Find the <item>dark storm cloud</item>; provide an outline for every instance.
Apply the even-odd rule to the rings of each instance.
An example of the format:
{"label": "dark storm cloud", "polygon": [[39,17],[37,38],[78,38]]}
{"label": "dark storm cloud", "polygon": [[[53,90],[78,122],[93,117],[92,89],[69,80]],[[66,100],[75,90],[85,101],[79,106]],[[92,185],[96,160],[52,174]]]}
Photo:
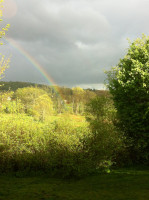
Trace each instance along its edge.
{"label": "dark storm cloud", "polygon": [[[105,78],[104,70],[108,69],[112,66],[118,63],[119,59],[126,53],[126,49],[128,45],[126,38],[134,39],[142,34],[143,32],[147,34],[149,30],[148,24],[149,14],[147,9],[149,6],[149,0],[127,0],[123,1],[113,0],[44,0],[41,1],[37,0],[7,0],[7,2],[11,1],[15,4],[17,12],[12,18],[5,18],[4,23],[10,23],[11,27],[7,35],[12,38],[33,57],[37,60],[42,67],[49,73],[58,84],[65,85],[94,84],[103,83]],[[12,48],[13,59],[11,65],[11,69],[7,75],[7,79],[40,82],[44,82],[44,77],[38,73],[36,69],[17,52]]]}

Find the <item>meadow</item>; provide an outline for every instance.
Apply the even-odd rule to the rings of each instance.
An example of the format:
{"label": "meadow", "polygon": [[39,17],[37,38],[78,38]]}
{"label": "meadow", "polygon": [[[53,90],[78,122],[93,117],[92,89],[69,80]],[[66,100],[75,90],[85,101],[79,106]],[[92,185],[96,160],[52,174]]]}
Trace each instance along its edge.
{"label": "meadow", "polygon": [[22,176],[21,174],[13,175],[12,174],[0,176],[0,200],[4,200],[8,199],[15,200],[64,200],[62,199],[69,200],[115,200],[147,200],[149,195],[149,170],[129,169],[122,169],[120,170],[114,170],[109,174],[101,174],[89,176],[79,179],[69,179],[51,178],[46,175],[33,174],[29,176]]}

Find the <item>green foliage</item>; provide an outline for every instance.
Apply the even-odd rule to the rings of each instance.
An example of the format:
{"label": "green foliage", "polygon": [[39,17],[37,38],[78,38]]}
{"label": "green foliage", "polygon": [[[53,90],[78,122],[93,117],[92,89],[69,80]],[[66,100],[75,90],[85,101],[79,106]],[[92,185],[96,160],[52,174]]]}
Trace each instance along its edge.
{"label": "green foliage", "polygon": [[35,100],[40,96],[45,94],[47,93],[43,90],[38,88],[32,87],[24,87],[26,88],[21,88],[17,89],[14,95],[14,98],[17,98],[21,100],[23,104],[27,105],[31,105],[34,104]]}
{"label": "green foliage", "polygon": [[85,92],[84,91],[83,89],[79,87],[74,87],[76,88],[72,88],[73,96],[73,112],[76,114],[83,112],[81,108],[81,103],[84,97]]}
{"label": "green foliage", "polygon": [[13,113],[11,114],[16,113],[24,113],[24,106],[18,98],[16,101],[13,101],[7,100],[7,103],[6,101],[3,105],[2,103],[4,110],[4,112],[9,113]]}
{"label": "green foliage", "polygon": [[5,113],[23,113],[24,111],[24,105],[20,102],[22,101],[18,99],[14,100],[13,98],[14,92],[10,91],[6,92],[0,92],[0,112]]}
{"label": "green foliage", "polygon": [[32,87],[37,87],[41,88],[45,86],[44,85],[38,84],[27,82],[17,82],[19,81],[16,82],[12,81],[14,82],[10,81],[8,82],[2,81],[0,81],[1,86],[0,89],[3,91],[9,91],[7,90],[15,91],[19,88]]}
{"label": "green foliage", "polygon": [[[18,89],[25,88],[27,87],[28,89],[29,87],[41,89],[52,99],[53,105],[53,109],[55,114],[65,113],[74,114],[84,115],[85,104],[91,99],[96,97],[97,96],[101,96],[107,93],[107,91],[103,91],[97,90],[87,89],[83,90],[82,88],[77,87],[72,89],[63,87],[55,86],[50,86],[46,85],[38,84],[23,82],[2,82],[1,80],[0,84],[1,84],[0,90],[6,92],[9,90],[16,92],[17,88]],[[22,96],[20,91],[18,92],[17,90],[17,93],[20,93],[19,95],[22,99]],[[14,98],[16,98],[16,95],[14,95]],[[23,104],[25,103],[23,99]]]}
{"label": "green foliage", "polygon": [[[110,97],[106,96],[100,96],[102,97],[97,97],[91,100],[86,106],[86,118],[90,125],[93,135],[89,142],[90,150],[91,148],[92,158],[98,157],[98,160],[103,160],[102,165],[103,166],[108,168],[113,163],[111,162],[116,161],[117,157],[118,154],[124,150],[124,141],[125,139],[122,133],[115,127],[114,123],[117,119],[116,118],[116,111],[113,105],[113,103]],[[101,167],[101,162],[100,165]]]}
{"label": "green foliage", "polygon": [[68,121],[68,117],[64,119],[60,119],[50,123],[43,123],[36,121],[34,121],[32,117],[28,117],[24,115],[8,115],[1,114],[0,119],[0,163],[1,161],[0,170],[1,172],[8,171],[16,171],[27,170],[32,171],[36,170],[47,171],[51,174],[55,174],[59,173],[64,176],[75,175],[81,175],[87,173],[89,170],[85,163],[90,162],[84,154],[86,153],[83,150],[83,141],[85,137],[89,134],[89,130],[85,124],[81,124],[83,125],[78,127],[75,124]]}
{"label": "green foliage", "polygon": [[126,55],[123,59],[121,59],[117,66],[107,73],[108,75],[108,86],[109,90],[113,97],[114,102],[120,122],[119,126],[123,129],[129,138],[133,139],[133,144],[130,149],[133,162],[140,162],[149,161],[149,150],[148,152],[149,146],[149,37],[143,35],[142,38],[137,38],[134,42],[130,43],[130,46]]}
{"label": "green foliage", "polygon": [[[117,137],[113,137],[112,133],[109,137],[108,132],[112,130],[110,129],[103,128],[103,134],[92,134],[88,126],[88,123],[84,121],[80,121],[80,118],[75,119],[69,118],[69,115],[64,116],[59,118],[57,117],[50,121],[42,122],[38,121],[34,121],[34,118],[27,116],[23,114],[0,114],[0,163],[0,172],[21,171],[42,171],[50,174],[51,175],[59,175],[64,177],[73,176],[82,176],[86,174],[92,173],[98,170],[105,169],[107,170],[111,164],[111,151],[113,154],[113,149],[118,141],[114,142],[112,141]],[[105,141],[105,137],[108,137],[107,141]]]}
{"label": "green foliage", "polygon": [[43,121],[45,120],[47,116],[52,114],[53,112],[53,103],[50,97],[46,94],[45,94],[43,95],[42,95],[37,98],[36,98],[31,111],[32,113],[31,115],[36,117],[36,119]]}
{"label": "green foliage", "polygon": [[41,89],[37,88],[30,87],[26,87],[24,88],[19,88],[14,94],[14,98],[16,99],[20,99],[21,101],[24,105],[26,112],[27,113],[30,115],[35,117],[35,119],[43,121],[45,120],[46,116],[51,115],[53,112],[53,103],[51,99],[48,95],[47,92]]}
{"label": "green foliage", "polygon": [[[10,58],[5,58],[5,56],[0,54],[1,59],[0,62],[0,80],[2,78],[2,74],[4,77],[4,73],[6,69],[7,68],[8,68],[10,60]],[[6,27],[5,27],[0,30],[0,38],[4,37],[5,36],[5,32],[9,30],[7,29],[11,26],[8,24],[7,23]],[[2,18],[2,10],[3,4],[2,6],[3,0],[0,0],[0,21],[2,21],[1,16]],[[0,44],[1,45],[3,45],[2,41]]]}
{"label": "green foliage", "polygon": [[[109,121],[109,123],[111,123],[116,120],[116,115],[117,113],[115,108],[114,107],[113,102],[111,98],[111,97],[106,95],[106,96],[97,97],[92,99],[86,106],[86,115],[87,119],[90,123],[91,126],[92,122],[94,124],[94,122],[98,124],[100,122],[105,121]],[[94,129],[94,125],[93,126],[92,128]]]}

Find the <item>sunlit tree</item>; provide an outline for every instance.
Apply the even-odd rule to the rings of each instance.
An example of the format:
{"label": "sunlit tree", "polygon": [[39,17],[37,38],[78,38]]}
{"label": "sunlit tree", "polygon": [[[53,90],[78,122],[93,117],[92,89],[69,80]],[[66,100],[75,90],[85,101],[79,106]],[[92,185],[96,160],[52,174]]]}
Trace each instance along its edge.
{"label": "sunlit tree", "polygon": [[53,103],[51,99],[48,95],[47,92],[39,88],[29,87],[24,87],[26,88],[21,88],[17,89],[14,95],[15,100],[16,99],[20,99],[23,104],[24,104],[25,108],[25,112],[29,114],[30,115],[34,116],[38,119],[42,120],[43,121],[47,115],[51,115],[53,111]]}
{"label": "sunlit tree", "polygon": [[81,105],[84,98],[84,95],[85,93],[83,89],[79,87],[74,87],[73,89],[72,87],[73,95],[73,109],[76,114],[80,111],[81,113]]}
{"label": "sunlit tree", "polygon": [[[6,58],[3,54],[0,53],[0,79],[4,77],[4,73],[9,64],[10,60],[10,58]],[[0,39],[5,36],[5,32],[9,30],[8,29],[10,25],[8,23],[6,26],[0,29]],[[2,21],[1,17],[2,19],[2,10],[3,4],[2,6],[3,0],[0,0],[0,21]],[[3,45],[2,41],[0,41],[0,45]]]}
{"label": "sunlit tree", "polygon": [[52,114],[53,114],[53,103],[51,99],[48,95],[49,94],[44,94],[42,95],[37,98],[36,99],[34,104],[32,108],[32,110],[34,114],[35,117],[39,120],[43,121],[49,116]]}

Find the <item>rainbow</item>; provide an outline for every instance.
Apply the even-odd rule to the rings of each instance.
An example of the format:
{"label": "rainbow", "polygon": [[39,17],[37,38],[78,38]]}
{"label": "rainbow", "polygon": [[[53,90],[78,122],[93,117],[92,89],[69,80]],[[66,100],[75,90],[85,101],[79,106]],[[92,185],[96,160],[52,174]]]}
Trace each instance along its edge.
{"label": "rainbow", "polygon": [[39,64],[39,62],[25,50],[15,41],[13,39],[6,37],[5,38],[5,39],[9,44],[11,46],[15,49],[24,57],[31,63],[33,67],[37,69],[39,72],[45,79],[48,83],[50,85],[55,86],[54,88],[55,92],[59,94],[61,96],[57,86],[58,86],[51,76],[47,73],[43,66]]}
{"label": "rainbow", "polygon": [[7,40],[9,44],[15,49],[24,57],[39,71],[48,83],[50,85],[57,85],[55,81],[53,79],[46,71],[43,66],[40,65],[38,61],[37,63],[37,60],[32,56],[17,43],[17,42],[10,38],[6,37],[5,40],[6,38],[6,42]]}

